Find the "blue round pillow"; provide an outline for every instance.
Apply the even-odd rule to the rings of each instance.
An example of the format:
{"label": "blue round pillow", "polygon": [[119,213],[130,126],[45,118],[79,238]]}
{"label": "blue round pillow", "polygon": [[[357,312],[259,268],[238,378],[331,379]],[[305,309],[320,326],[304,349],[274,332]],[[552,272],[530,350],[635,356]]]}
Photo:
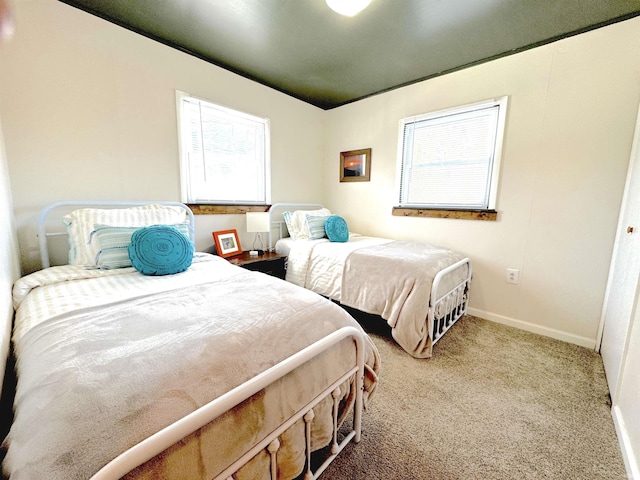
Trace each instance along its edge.
{"label": "blue round pillow", "polygon": [[131,242],[128,247],[129,257],[132,265],[141,273],[145,275],[168,275],[178,273],[187,270],[193,261],[194,248],[189,238],[174,227],[163,225],[154,225],[136,230],[131,237]]}
{"label": "blue round pillow", "polygon": [[331,215],[326,219],[325,226],[325,231],[327,236],[331,242],[347,242],[349,238],[349,233],[348,226],[345,219],[337,215]]}

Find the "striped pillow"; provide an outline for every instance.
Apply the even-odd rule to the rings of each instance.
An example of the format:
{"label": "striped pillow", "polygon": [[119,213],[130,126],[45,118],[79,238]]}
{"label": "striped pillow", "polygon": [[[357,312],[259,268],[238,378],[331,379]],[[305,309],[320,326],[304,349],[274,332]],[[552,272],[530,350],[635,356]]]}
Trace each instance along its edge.
{"label": "striped pillow", "polygon": [[[115,226],[96,224],[94,229],[91,233],[90,238],[96,237],[99,246],[99,250],[95,258],[95,266],[101,269],[114,269],[128,267],[132,266],[129,256],[128,249],[133,233],[141,228],[140,226]],[[190,223],[182,223],[180,224],[170,225],[177,229],[190,240]]]}
{"label": "striped pillow", "polygon": [[313,239],[312,240],[324,238],[326,237],[325,227],[325,223],[328,217],[329,216],[307,216],[306,220],[309,233],[309,239]]}
{"label": "striped pillow", "polygon": [[290,237],[293,238],[294,234],[290,233],[294,230],[294,228],[292,224],[292,212],[288,211],[286,211],[282,213],[282,215],[284,220]]}

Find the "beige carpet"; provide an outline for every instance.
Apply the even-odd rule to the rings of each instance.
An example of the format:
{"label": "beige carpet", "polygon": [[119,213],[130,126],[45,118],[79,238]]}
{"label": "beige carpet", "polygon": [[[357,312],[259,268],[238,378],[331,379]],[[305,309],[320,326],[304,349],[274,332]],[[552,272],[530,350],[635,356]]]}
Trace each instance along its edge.
{"label": "beige carpet", "polygon": [[363,437],[361,443],[349,445],[320,478],[329,480],[390,479],[625,479],[626,475],[610,411],[610,402],[601,357],[591,350],[473,317],[464,317],[435,345],[433,358],[426,360],[413,359],[396,344],[378,320],[358,315],[359,319],[380,350],[382,365],[379,389],[363,419]]}

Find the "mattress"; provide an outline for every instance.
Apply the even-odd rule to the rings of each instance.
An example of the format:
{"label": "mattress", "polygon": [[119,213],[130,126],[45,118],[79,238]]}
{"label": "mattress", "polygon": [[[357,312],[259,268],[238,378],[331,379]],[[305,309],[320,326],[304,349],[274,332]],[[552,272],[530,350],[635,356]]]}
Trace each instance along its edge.
{"label": "mattress", "polygon": [[[283,244],[289,247],[289,253],[287,264],[286,280],[295,284],[311,290],[332,300],[341,301],[342,283],[342,277],[345,263],[350,254],[356,250],[365,247],[387,243],[391,240],[374,237],[369,237],[356,234],[350,234],[349,241],[343,243],[331,242],[326,238],[315,240],[299,240],[295,241],[284,239],[278,241],[276,247],[284,240]],[[282,251],[287,249],[283,246]]]}
{"label": "mattress", "polygon": [[295,242],[291,237],[280,238],[276,243],[275,248],[276,253],[281,255],[288,256],[292,247]]}

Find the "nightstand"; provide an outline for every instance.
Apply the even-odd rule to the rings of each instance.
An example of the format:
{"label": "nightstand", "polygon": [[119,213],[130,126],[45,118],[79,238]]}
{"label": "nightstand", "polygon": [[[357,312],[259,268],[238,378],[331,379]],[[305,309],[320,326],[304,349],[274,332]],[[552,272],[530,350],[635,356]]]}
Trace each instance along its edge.
{"label": "nightstand", "polygon": [[236,256],[226,258],[229,262],[247,269],[250,270],[262,272],[284,280],[285,278],[285,261],[286,257],[277,253],[267,252],[260,256],[251,256],[248,251]]}

